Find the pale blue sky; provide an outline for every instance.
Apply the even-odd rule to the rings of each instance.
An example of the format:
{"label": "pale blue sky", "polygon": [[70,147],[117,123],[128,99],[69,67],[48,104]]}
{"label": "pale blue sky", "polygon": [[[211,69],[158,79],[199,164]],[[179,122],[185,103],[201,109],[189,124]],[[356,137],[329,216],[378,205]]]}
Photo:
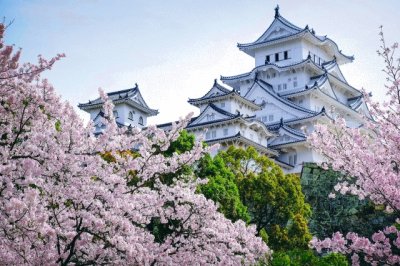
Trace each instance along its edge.
{"label": "pale blue sky", "polygon": [[344,0],[336,1],[306,0],[300,1],[270,1],[264,0],[242,1],[225,0],[113,1],[90,0],[72,1],[36,1],[0,0],[0,16],[5,16],[7,20],[16,19],[6,34],[6,42],[23,48],[22,61],[35,61],[38,54],[50,57],[62,51],[68,55],[45,75],[54,85],[58,93],[73,105],[97,97],[97,88],[101,87],[108,91],[130,88],[137,82],[147,103],[153,108],[159,109],[160,113],[156,118],[150,119],[150,123],[168,122],[191,111],[198,111],[187,103],[187,99],[202,96],[211,87],[213,80],[221,75],[234,75],[251,70],[254,66],[254,60],[236,48],[236,43],[250,42],[259,37],[273,20],[275,6],[279,3],[281,14],[288,20],[301,27],[307,24],[320,35],[327,35],[336,42],[345,54],[354,55],[356,59],[354,63],[345,65],[342,69],[349,83],[358,88],[365,88],[373,93],[377,99],[382,100],[384,79],[381,71],[383,64],[376,54],[379,43],[378,32],[379,25],[384,25],[386,35],[389,42],[400,40],[400,0],[379,1]]}

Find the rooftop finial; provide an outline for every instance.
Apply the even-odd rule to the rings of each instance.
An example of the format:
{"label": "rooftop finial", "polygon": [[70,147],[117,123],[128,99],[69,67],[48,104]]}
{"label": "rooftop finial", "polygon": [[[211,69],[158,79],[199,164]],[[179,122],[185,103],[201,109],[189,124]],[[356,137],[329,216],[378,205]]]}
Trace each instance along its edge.
{"label": "rooftop finial", "polygon": [[280,125],[282,128],[283,124],[283,118],[281,116],[280,121]]}
{"label": "rooftop finial", "polygon": [[279,11],[279,5],[277,5],[275,9],[275,18],[278,18],[280,16]]}
{"label": "rooftop finial", "polygon": [[255,78],[253,79],[258,80],[258,74],[259,74],[257,70],[255,73]]}
{"label": "rooftop finial", "polygon": [[325,106],[323,106],[321,110],[321,113],[325,113]]}
{"label": "rooftop finial", "polygon": [[217,83],[217,79],[215,77],[214,81],[214,85],[218,84]]}
{"label": "rooftop finial", "polygon": [[135,83],[135,88],[138,88],[138,83]]}

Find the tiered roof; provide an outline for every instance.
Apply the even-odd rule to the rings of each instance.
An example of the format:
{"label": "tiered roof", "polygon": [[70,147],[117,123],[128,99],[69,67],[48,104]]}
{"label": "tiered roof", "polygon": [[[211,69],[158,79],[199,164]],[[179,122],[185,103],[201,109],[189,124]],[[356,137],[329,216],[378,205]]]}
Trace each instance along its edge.
{"label": "tiered roof", "polygon": [[292,128],[286,125],[283,121],[283,119],[281,119],[280,123],[276,126],[270,126],[269,129],[273,132],[277,133],[280,137],[281,138],[284,136],[288,136],[287,140],[280,141],[277,137],[276,141],[272,141],[268,146],[269,148],[274,149],[278,149],[295,144],[298,144],[305,143],[307,138],[305,134],[301,131]]}
{"label": "tiered roof", "polygon": [[[135,87],[128,89],[107,93],[109,99],[113,101],[114,104],[125,103],[137,109],[150,116],[158,115],[158,110],[152,109],[147,105],[142,96],[140,92],[139,88],[137,84],[135,84]],[[90,100],[86,103],[82,103],[77,106],[81,109],[87,111],[94,109],[101,108],[104,102],[100,97],[96,99],[90,102]]]}
{"label": "tiered roof", "polygon": [[219,101],[227,99],[234,99],[242,103],[247,106],[252,110],[254,111],[259,110],[261,110],[261,107],[253,102],[243,97],[235,90],[230,90],[219,84],[218,83],[216,79],[215,78],[212,88],[203,96],[199,98],[192,98],[194,99],[189,98],[188,102],[193,105],[198,107],[199,106],[205,104],[213,103]]}
{"label": "tiered roof", "polygon": [[216,139],[206,140],[207,144],[212,144],[224,142],[240,142],[253,147],[262,153],[268,154],[273,156],[277,156],[279,154],[278,151],[271,149],[249,139],[245,137],[239,132],[238,133],[232,136],[225,137]]}
{"label": "tiered roof", "polygon": [[302,38],[314,44],[319,46],[323,46],[332,56],[332,57],[336,57],[340,64],[345,63],[352,62],[355,58],[352,56],[348,56],[342,53],[339,49],[337,44],[332,40],[326,36],[316,35],[313,29],[309,29],[308,25],[303,29],[297,26],[290,22],[286,19],[281,16],[279,12],[279,5],[275,9],[275,18],[271,25],[267,29],[258,39],[250,43],[238,44],[238,48],[251,56],[255,57],[255,49],[272,45],[284,42],[295,39]]}
{"label": "tiered roof", "polygon": [[289,100],[285,98],[278,95],[273,89],[272,85],[262,80],[260,80],[256,77],[253,82],[248,91],[245,95],[244,97],[249,97],[249,96],[256,87],[255,85],[257,85],[264,91],[273,99],[281,103],[285,106],[289,108],[293,109],[298,112],[299,112],[304,115],[312,115],[316,114],[316,112],[300,106]]}

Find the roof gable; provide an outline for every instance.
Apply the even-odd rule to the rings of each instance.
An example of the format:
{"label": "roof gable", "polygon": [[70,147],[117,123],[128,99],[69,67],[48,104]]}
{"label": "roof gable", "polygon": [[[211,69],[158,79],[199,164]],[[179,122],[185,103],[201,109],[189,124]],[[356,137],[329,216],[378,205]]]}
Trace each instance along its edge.
{"label": "roof gable", "polygon": [[[218,83],[216,79],[215,78],[214,83],[210,90],[203,96],[195,100],[197,100],[204,99],[208,98],[213,97],[224,95],[231,93],[232,91],[219,84]],[[196,99],[192,99],[194,100]]]}
{"label": "roof gable", "polygon": [[345,83],[347,83],[347,82],[336,61],[337,60],[331,60],[333,61],[326,62],[322,64],[322,67],[330,74],[334,76],[339,79]]}
{"label": "roof gable", "polygon": [[255,98],[257,93],[262,93],[265,103],[269,103],[274,105],[278,107],[288,113],[294,115],[292,116],[297,117],[306,115],[315,114],[315,112],[302,107],[296,104],[291,101],[284,98],[275,93],[271,85],[261,80],[255,79],[255,80],[244,97],[250,99]]}
{"label": "roof gable", "polygon": [[[136,83],[134,88],[122,90],[107,93],[108,98],[112,101],[114,105],[125,103],[131,106],[140,110],[150,116],[153,115],[157,115],[158,111],[149,107],[144,100],[139,89]],[[94,100],[89,100],[87,103],[79,104],[78,107],[83,110],[87,111],[98,108],[101,108],[103,104],[103,100],[100,97]]]}
{"label": "roof gable", "polygon": [[295,34],[299,32],[299,30],[295,28],[290,26],[278,17],[279,18],[275,18],[271,25],[268,28],[254,43],[255,44],[272,40],[288,36]]}
{"label": "roof gable", "polygon": [[219,108],[213,104],[209,104],[198,117],[197,117],[190,123],[189,127],[192,127],[196,125],[216,122],[230,119],[235,118],[240,116],[240,114],[236,114],[236,115],[230,113],[224,110]]}
{"label": "roof gable", "polygon": [[281,120],[281,124],[278,126],[280,127],[274,130],[278,133],[279,137],[275,138],[271,141],[270,140],[269,146],[274,146],[292,143],[294,143],[307,140],[306,139],[306,137],[303,132],[301,132],[286,125],[285,126]]}

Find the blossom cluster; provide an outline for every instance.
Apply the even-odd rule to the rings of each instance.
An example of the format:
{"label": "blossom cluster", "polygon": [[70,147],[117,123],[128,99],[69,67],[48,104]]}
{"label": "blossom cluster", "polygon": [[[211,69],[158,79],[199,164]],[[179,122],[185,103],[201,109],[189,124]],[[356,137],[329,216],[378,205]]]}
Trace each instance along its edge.
{"label": "blossom cluster", "polygon": [[[177,176],[171,184],[166,184],[159,178],[166,173],[174,173],[184,166],[191,165],[207,151],[198,140],[191,151],[167,156],[162,155],[189,120],[190,115],[174,125],[168,133],[153,126],[143,130],[120,128],[116,125],[112,110],[113,104],[101,90],[100,94],[104,101],[104,123],[106,127],[102,134],[96,137],[93,133],[93,123],[85,126],[71,106],[59,98],[48,81],[39,77],[41,72],[52,67],[55,62],[65,55],[60,55],[48,61],[39,56],[39,63],[18,65],[20,51],[13,53],[13,47],[3,45],[5,25],[0,25],[0,265],[25,265],[110,264],[126,265],[214,264],[229,265],[252,264],[269,256],[270,251],[263,241],[255,235],[256,229],[240,221],[233,223],[217,212],[216,204],[195,191],[201,181],[194,176]],[[103,154],[109,154],[113,160],[105,160]]]}
{"label": "blossom cluster", "polygon": [[[398,47],[397,43],[390,47],[386,45],[381,31],[381,48],[378,53],[385,61],[385,71],[389,85],[386,85],[388,101],[382,104],[372,101],[369,95],[364,92],[364,97],[368,105],[373,119],[364,118],[363,128],[347,128],[345,119],[339,118],[329,124],[317,125],[315,130],[308,139],[313,147],[325,156],[328,165],[335,170],[344,173],[346,177],[335,186],[335,192],[330,194],[331,198],[335,197],[334,193],[358,195],[359,199],[368,199],[378,206],[384,206],[386,210],[399,216],[400,212],[400,88],[400,60],[395,58],[395,52]],[[397,252],[400,248],[400,232],[394,225],[379,231],[368,238],[349,232],[345,237],[340,233],[335,233],[331,239],[320,240],[314,239],[311,244],[318,250],[326,249],[343,253],[352,254],[353,264],[358,265],[363,260],[374,265],[379,262],[394,265],[400,264],[400,256]]]}

